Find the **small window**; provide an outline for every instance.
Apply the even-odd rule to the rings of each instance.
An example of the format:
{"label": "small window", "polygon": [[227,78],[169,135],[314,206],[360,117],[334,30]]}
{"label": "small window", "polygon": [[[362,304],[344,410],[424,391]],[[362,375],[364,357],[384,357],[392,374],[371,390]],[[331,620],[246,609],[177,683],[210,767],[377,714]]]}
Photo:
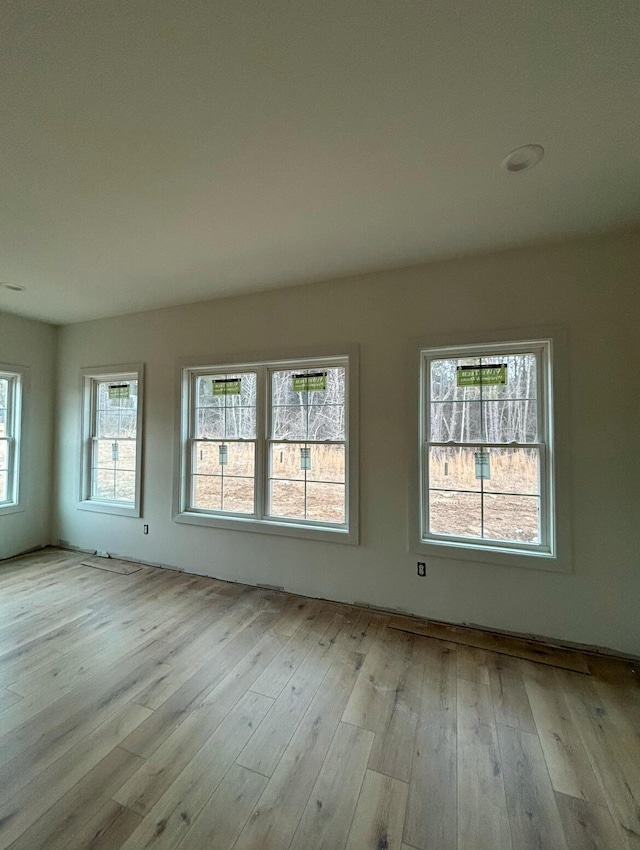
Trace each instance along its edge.
{"label": "small window", "polygon": [[20,452],[21,416],[24,370],[13,367],[0,365],[0,513],[8,513],[19,509],[20,493]]}
{"label": "small window", "polygon": [[295,361],[272,361],[222,367],[188,367],[182,371],[183,404],[180,478],[176,519],[180,521],[354,542],[357,538],[355,422],[355,356]]}
{"label": "small window", "polygon": [[136,366],[125,371],[91,370],[83,372],[83,448],[81,508],[140,517],[142,390],[142,366]]}
{"label": "small window", "polygon": [[551,394],[551,346],[549,340],[493,345],[481,345],[421,350],[421,491],[420,522],[422,542],[451,547],[481,549],[554,557],[553,486],[554,482],[553,433]]}

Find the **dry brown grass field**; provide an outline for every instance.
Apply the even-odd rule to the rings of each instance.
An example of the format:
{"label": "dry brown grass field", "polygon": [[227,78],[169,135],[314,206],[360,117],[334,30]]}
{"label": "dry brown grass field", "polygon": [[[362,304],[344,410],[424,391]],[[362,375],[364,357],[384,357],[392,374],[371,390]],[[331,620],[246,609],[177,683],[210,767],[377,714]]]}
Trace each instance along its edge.
{"label": "dry brown grass field", "polygon": [[[475,477],[474,450],[460,449],[432,449],[431,468],[431,487],[440,489],[432,491],[430,499],[431,531],[452,533],[462,536],[480,536],[482,532],[481,522],[480,493],[482,488],[484,492],[484,536],[493,539],[532,542],[539,540],[538,458],[535,450],[490,450],[490,478],[482,482]],[[515,493],[520,495],[497,495],[504,492]],[[462,490],[471,492],[455,492]]]}

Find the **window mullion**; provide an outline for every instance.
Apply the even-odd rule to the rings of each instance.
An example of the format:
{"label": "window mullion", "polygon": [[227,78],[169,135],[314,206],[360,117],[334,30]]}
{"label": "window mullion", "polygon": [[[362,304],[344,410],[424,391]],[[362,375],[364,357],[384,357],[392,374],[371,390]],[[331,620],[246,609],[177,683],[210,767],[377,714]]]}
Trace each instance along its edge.
{"label": "window mullion", "polygon": [[256,368],[256,395],[255,476],[254,487],[255,509],[257,519],[262,520],[265,515],[268,496],[266,490],[268,486],[269,478],[267,467],[269,451],[267,450],[271,427],[271,376],[269,371],[264,365]]}

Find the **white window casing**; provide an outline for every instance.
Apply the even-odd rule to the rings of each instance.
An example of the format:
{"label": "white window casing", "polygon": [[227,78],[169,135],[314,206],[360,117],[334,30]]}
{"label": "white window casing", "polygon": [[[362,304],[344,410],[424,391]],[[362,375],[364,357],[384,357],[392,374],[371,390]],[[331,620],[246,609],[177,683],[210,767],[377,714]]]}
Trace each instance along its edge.
{"label": "white window casing", "polygon": [[570,541],[566,445],[567,405],[565,337],[557,328],[525,331],[422,340],[411,346],[412,442],[415,447],[410,472],[410,549],[427,555],[566,572],[570,567]]}
{"label": "white window casing", "polygon": [[27,385],[28,373],[27,367],[4,364],[0,364],[0,515],[22,511],[24,507],[23,489],[21,479],[21,466],[24,400]]}
{"label": "white window casing", "polygon": [[180,412],[176,440],[174,499],[175,522],[347,543],[358,543],[357,349],[343,346],[339,352],[240,358],[191,358],[178,364],[178,393]]}
{"label": "white window casing", "polygon": [[133,517],[141,517],[144,384],[144,364],[127,364],[119,366],[94,367],[81,370],[81,390],[82,394],[80,487],[78,509]]}

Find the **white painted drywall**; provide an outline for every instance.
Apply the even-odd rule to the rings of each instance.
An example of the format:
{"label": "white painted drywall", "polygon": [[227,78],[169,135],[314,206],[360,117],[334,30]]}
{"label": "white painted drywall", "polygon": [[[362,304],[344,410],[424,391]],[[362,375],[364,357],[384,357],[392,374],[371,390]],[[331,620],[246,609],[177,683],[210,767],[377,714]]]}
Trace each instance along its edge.
{"label": "white painted drywall", "polygon": [[[638,515],[638,323],[640,316],[640,233],[630,233],[436,263],[402,270],[68,326],[59,331],[59,406],[56,536],[77,546],[105,550],[237,581],[280,585],[297,593],[399,608],[421,615],[561,638],[640,654],[640,541]],[[573,574],[559,574],[446,559],[428,561],[427,579],[416,577],[416,556],[408,549],[408,441],[406,369],[408,341],[434,333],[485,331],[535,326],[564,325],[569,336],[571,485],[573,509]],[[249,351],[331,345],[346,342],[361,345],[360,409],[361,545],[351,546],[175,524],[171,519],[176,359],[195,354],[212,361]],[[137,520],[76,510],[78,486],[79,374],[80,368],[141,361],[147,364],[143,517]],[[150,524],[150,536],[142,536],[143,522]]]}
{"label": "white painted drywall", "polygon": [[23,420],[21,454],[21,500],[24,510],[16,513],[0,514],[0,559],[49,543],[51,538],[52,457],[53,443],[52,435],[54,398],[56,329],[50,325],[0,312],[0,363],[30,367],[23,402]]}

